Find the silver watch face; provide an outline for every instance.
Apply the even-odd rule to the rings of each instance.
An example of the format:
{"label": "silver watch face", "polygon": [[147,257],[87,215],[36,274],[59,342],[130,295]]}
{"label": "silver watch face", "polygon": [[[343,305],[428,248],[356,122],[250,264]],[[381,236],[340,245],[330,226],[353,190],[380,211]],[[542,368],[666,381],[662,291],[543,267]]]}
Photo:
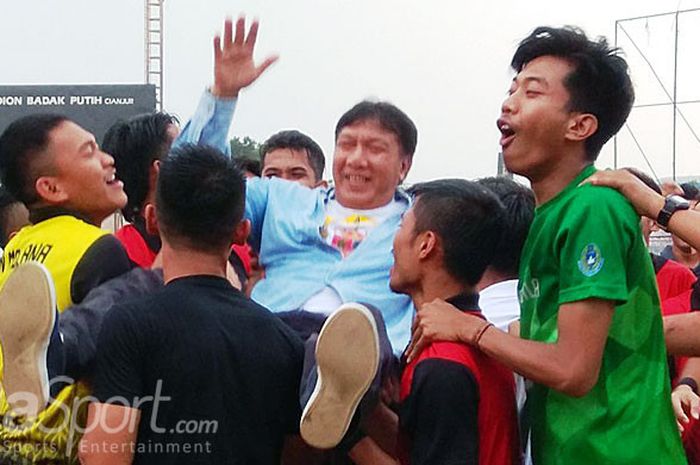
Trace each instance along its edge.
{"label": "silver watch face", "polygon": [[658,215],[656,222],[662,229],[666,230],[671,217],[676,211],[689,209],[690,203],[684,198],[678,195],[670,195],[666,197],[664,205]]}
{"label": "silver watch face", "polygon": [[679,195],[673,195],[666,197],[666,202],[664,206],[664,210],[670,213],[679,209],[689,209],[690,205],[689,201]]}

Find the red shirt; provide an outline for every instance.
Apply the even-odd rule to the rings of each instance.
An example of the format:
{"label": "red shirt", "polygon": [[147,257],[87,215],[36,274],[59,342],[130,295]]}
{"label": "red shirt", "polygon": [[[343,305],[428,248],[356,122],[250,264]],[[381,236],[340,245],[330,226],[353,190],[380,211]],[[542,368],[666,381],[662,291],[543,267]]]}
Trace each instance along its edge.
{"label": "red shirt", "polygon": [[[402,374],[400,393],[400,420],[399,459],[403,465],[415,465],[473,463],[484,465],[514,465],[520,463],[519,437],[515,396],[514,377],[511,371],[478,350],[466,345],[452,342],[436,342],[425,348],[418,357],[405,367]],[[477,297],[464,295],[447,301],[463,310],[476,308]]]}
{"label": "red shirt", "polygon": [[115,235],[124,247],[130,260],[140,267],[145,268],[150,268],[154,261],[157,253],[150,248],[137,228],[131,224],[127,224],[118,230]]}
{"label": "red shirt", "polygon": [[[667,316],[687,313],[694,311],[692,303],[694,293],[693,289],[697,279],[695,275],[690,269],[679,263],[652,253],[652,260],[654,265],[661,303],[662,315]],[[674,385],[687,362],[687,357],[677,356],[669,358],[669,365],[672,381]]]}
{"label": "red shirt", "polygon": [[247,244],[241,245],[234,244],[232,247],[232,251],[240,258],[247,276],[250,276],[251,270],[251,256],[252,248]]}
{"label": "red shirt", "polygon": [[[151,268],[157,254],[157,250],[153,250],[146,241],[138,228],[131,224],[127,224],[118,230],[115,235],[122,244],[125,249],[130,260],[141,268]],[[246,275],[249,275],[251,271],[251,258],[250,251],[252,250],[248,244],[242,245],[233,245],[232,250],[240,259],[243,265]]]}
{"label": "red shirt", "polygon": [[658,289],[661,302],[677,296],[690,290],[697,279],[693,272],[688,268],[683,265],[672,260],[663,259],[663,257],[651,255],[654,264],[656,275]]}

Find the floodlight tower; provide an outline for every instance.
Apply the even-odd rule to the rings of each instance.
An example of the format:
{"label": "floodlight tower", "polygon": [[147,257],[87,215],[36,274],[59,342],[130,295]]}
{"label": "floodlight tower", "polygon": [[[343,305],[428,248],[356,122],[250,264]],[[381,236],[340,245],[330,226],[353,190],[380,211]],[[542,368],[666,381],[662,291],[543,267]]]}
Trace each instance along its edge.
{"label": "floodlight tower", "polygon": [[162,110],[163,98],[163,4],[165,0],[144,0],[145,11],[144,22],[144,43],[145,49],[144,58],[145,62],[144,66],[145,80],[146,84],[154,84],[156,89],[156,105],[158,110]]}

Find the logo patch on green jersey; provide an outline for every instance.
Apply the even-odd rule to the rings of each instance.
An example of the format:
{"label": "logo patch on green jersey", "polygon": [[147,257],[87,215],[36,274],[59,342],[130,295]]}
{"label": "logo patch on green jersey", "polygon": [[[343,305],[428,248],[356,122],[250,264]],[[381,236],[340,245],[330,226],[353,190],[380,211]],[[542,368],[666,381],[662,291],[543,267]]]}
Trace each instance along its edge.
{"label": "logo patch on green jersey", "polygon": [[605,260],[602,256],[599,248],[595,243],[591,243],[586,245],[581,252],[578,264],[579,269],[584,276],[590,277],[596,275],[601,269]]}

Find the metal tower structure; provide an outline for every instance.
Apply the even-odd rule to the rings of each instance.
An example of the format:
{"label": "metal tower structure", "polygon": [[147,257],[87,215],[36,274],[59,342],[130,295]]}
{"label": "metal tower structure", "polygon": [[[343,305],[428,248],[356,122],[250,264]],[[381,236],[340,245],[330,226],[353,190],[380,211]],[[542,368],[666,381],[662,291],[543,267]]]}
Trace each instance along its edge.
{"label": "metal tower structure", "polygon": [[[696,19],[700,8],[696,8],[665,13],[615,20],[615,45],[618,46],[620,37],[625,39],[639,55],[650,71],[664,96],[664,101],[642,104],[635,104],[632,108],[668,107],[672,109],[671,133],[672,179],[677,180],[677,156],[678,148],[677,136],[679,123],[683,123],[687,128],[694,139],[700,144],[700,137],[683,110],[684,106],[695,104],[700,104],[700,100],[694,99],[679,100],[678,95],[679,59],[678,55],[679,43],[679,21],[685,17],[691,20],[691,13]],[[647,25],[650,18],[672,17],[674,38],[673,51],[673,80],[671,90],[665,86],[658,71],[625,27],[639,21],[646,21]],[[657,178],[654,168],[648,158],[642,145],[628,123],[625,127],[655,178]],[[614,139],[614,167],[618,168],[618,142],[617,135]],[[694,24],[685,23],[689,28],[695,28]]]}
{"label": "metal tower structure", "polygon": [[156,104],[158,110],[162,110],[163,102],[163,4],[165,0],[144,0],[145,9],[144,22],[144,58],[145,62],[144,66],[145,80],[146,84],[154,84],[156,89]]}
{"label": "metal tower structure", "polygon": [[[156,107],[161,112],[163,104],[163,0],[144,0],[144,83],[155,85],[156,93]],[[116,231],[124,225],[124,219],[120,212],[116,212],[105,223],[103,227]]]}

